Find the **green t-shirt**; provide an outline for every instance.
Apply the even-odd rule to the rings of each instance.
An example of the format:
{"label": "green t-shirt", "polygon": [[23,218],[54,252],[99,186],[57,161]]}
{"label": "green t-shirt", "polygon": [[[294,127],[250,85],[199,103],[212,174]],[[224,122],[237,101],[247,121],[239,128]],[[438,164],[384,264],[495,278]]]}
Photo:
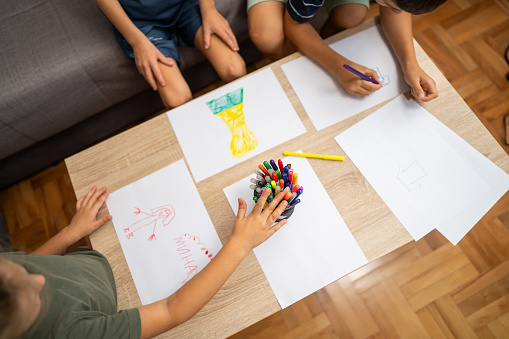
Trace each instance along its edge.
{"label": "green t-shirt", "polygon": [[112,271],[106,258],[96,251],[92,250],[75,250],[63,256],[47,255],[28,255],[24,252],[6,253],[0,253],[1,257],[11,260],[21,265],[30,273],[44,275],[46,282],[41,294],[41,313],[28,333],[28,338],[140,338],[141,332],[141,322],[139,313],[137,308],[117,312],[117,297],[115,283]]}

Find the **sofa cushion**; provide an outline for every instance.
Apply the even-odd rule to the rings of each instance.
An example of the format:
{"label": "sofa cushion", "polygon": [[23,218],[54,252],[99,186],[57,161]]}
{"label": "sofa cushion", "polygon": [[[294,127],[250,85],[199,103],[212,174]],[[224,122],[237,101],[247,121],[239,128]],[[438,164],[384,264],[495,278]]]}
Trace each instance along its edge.
{"label": "sofa cushion", "polygon": [[70,0],[26,0],[21,2],[8,0],[0,3],[1,58],[0,79],[0,147],[0,158],[4,158],[40,140],[44,139],[69,127],[122,100],[142,91],[148,86],[143,79],[133,68],[129,61],[123,54],[113,36],[110,23],[100,12],[92,1]]}

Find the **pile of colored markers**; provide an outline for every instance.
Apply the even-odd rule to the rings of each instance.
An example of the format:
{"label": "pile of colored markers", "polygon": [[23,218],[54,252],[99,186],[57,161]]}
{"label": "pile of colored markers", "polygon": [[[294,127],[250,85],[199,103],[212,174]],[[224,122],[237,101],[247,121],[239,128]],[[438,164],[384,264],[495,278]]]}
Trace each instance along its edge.
{"label": "pile of colored markers", "polygon": [[270,188],[272,191],[268,198],[267,203],[271,201],[281,192],[285,193],[284,199],[288,202],[287,210],[300,203],[299,197],[303,192],[303,187],[297,184],[298,175],[291,166],[291,163],[283,167],[283,163],[279,158],[277,166],[275,160],[264,161],[263,165],[259,165],[259,170],[253,171],[257,178],[250,178],[251,183],[250,187],[254,193],[253,200],[256,202],[265,188]]}

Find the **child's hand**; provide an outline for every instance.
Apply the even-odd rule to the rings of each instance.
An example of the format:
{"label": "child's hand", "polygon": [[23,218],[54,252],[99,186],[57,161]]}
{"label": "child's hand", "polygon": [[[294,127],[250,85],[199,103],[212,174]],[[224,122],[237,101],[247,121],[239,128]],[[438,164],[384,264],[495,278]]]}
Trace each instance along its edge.
{"label": "child's hand", "polygon": [[157,90],[157,82],[163,87],[165,86],[165,82],[159,67],[158,62],[160,62],[168,66],[173,66],[175,62],[163,55],[155,45],[147,39],[143,39],[139,45],[132,45],[134,53],[135,62],[139,72],[147,81],[154,91]]}
{"label": "child's hand", "polygon": [[285,194],[281,193],[274,198],[264,210],[262,210],[265,203],[271,191],[270,189],[266,188],[257,202],[251,213],[245,218],[247,206],[245,201],[239,197],[239,208],[231,238],[230,239],[236,242],[246,253],[265,241],[284,225],[288,221],[284,218],[275,225],[270,227],[284,211],[287,204],[286,200],[277,205],[283,198]]}
{"label": "child's hand", "polygon": [[411,87],[411,93],[417,100],[422,101],[429,101],[437,97],[438,97],[438,91],[436,87],[435,81],[430,77],[418,66],[414,66],[404,71],[405,80]]}
{"label": "child's hand", "polygon": [[99,211],[109,193],[106,187],[104,187],[98,191],[95,185],[88,194],[78,200],[76,204],[77,210],[68,227],[78,239],[89,235],[101,226],[112,219],[112,215],[106,215],[98,219],[96,219],[98,211]]}
{"label": "child's hand", "polygon": [[347,70],[341,64],[338,68],[338,71],[334,74],[336,78],[342,87],[349,93],[357,96],[362,98],[369,95],[382,87],[381,81],[378,78],[377,72],[373,70],[352,62],[348,62],[349,65],[357,70],[362,73],[375,80],[379,83],[378,85],[371,82],[363,79]]}
{"label": "child's hand", "polygon": [[211,35],[215,34],[221,38],[233,51],[239,51],[238,44],[236,38],[231,29],[227,20],[219,13],[215,7],[207,9],[202,8],[203,34],[204,44],[204,48],[207,49],[210,47]]}

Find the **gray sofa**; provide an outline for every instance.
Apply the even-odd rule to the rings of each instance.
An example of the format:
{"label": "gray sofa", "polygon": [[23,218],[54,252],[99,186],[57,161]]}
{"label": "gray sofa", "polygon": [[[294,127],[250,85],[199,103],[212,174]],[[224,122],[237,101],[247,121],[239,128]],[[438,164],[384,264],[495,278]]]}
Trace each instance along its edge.
{"label": "gray sofa", "polygon": [[[0,4],[0,124],[0,189],[3,189],[64,159],[163,109],[163,105],[157,93],[151,90],[145,81],[134,68],[132,63],[123,53],[114,37],[111,24],[91,0],[3,0]],[[248,65],[263,56],[249,41],[246,12],[246,0],[216,0],[216,6],[229,22],[240,43],[241,53]],[[189,48],[181,48],[182,60],[181,69],[193,92],[198,90],[218,80],[217,73],[197,50]]]}

